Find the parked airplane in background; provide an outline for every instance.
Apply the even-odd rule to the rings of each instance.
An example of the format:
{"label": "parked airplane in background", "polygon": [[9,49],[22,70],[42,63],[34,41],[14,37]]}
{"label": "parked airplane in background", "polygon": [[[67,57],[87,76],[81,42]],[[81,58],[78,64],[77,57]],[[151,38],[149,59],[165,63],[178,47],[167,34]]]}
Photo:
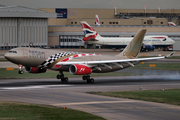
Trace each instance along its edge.
{"label": "parked airplane in background", "polygon": [[171,26],[175,26],[177,25],[173,22],[168,22],[168,25]]}
{"label": "parked airplane in background", "polygon": [[[83,21],[81,21],[81,25],[83,29],[85,37],[84,36],[83,41],[87,42],[91,44],[96,44],[101,45],[108,48],[115,48],[117,49],[126,47],[129,42],[134,38],[132,37],[101,37],[87,22]],[[160,48],[159,47],[166,49],[169,46],[171,46],[176,42],[167,36],[163,35],[152,35],[150,36],[145,36],[144,39],[141,50],[144,51],[152,51],[156,48]]]}
{"label": "parked airplane in background", "polygon": [[96,17],[96,25],[99,26],[100,26],[100,23],[98,15],[94,16]]}
{"label": "parked airplane in background", "polygon": [[141,48],[143,39],[146,32],[146,29],[141,29],[132,40],[122,52],[115,56],[109,56],[97,54],[92,54],[73,52],[68,52],[56,50],[51,50],[35,48],[25,47],[15,48],[10,50],[4,55],[6,59],[18,65],[19,65],[19,74],[23,74],[23,65],[25,70],[25,71],[29,73],[45,73],[47,68],[48,69],[55,70],[55,71],[59,71],[60,75],[57,75],[57,79],[61,79],[62,82],[68,82],[68,78],[64,76],[63,71],[70,72],[71,74],[78,75],[83,75],[82,79],[87,81],[89,83],[93,83],[95,79],[91,78],[90,79],[90,74],[93,73],[102,73],[115,71],[123,69],[128,67],[133,66],[143,61],[153,60],[160,59],[171,56],[174,54],[172,53],[169,55],[160,57],[142,58],[137,58],[139,52]]}

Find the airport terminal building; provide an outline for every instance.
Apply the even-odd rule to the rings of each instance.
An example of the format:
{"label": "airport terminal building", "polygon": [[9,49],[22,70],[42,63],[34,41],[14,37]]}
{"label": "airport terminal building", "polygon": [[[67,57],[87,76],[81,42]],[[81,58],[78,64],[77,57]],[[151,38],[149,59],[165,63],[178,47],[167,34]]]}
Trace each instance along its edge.
{"label": "airport terminal building", "polygon": [[[166,9],[161,10],[159,9],[115,9],[117,8],[111,9],[75,9],[54,8],[50,9],[39,9],[46,11],[50,13],[57,13],[57,18],[49,18],[48,25],[49,25],[48,30],[48,44],[49,46],[65,48],[78,47],[84,47],[84,42],[82,41],[84,34],[81,26],[79,21],[85,21],[89,23],[99,34],[103,36],[114,37],[123,37],[134,36],[139,29],[143,28],[147,29],[146,35],[167,35],[177,42],[174,46],[173,45],[174,50],[179,50],[180,41],[180,10],[170,9],[166,10]],[[95,15],[99,16],[101,26],[96,26],[95,19]],[[177,25],[176,27],[172,26],[168,26],[168,22],[173,22]],[[89,45],[89,49],[93,47],[92,45]]]}
{"label": "airport terminal building", "polygon": [[[177,42],[173,46],[173,50],[180,50],[180,9],[124,9],[118,9],[114,8],[110,9],[78,9],[56,8],[43,8],[38,10],[34,9],[17,6],[2,6],[0,9],[1,18],[0,16],[0,36],[1,34],[0,41],[1,49],[22,46],[26,46],[43,47],[47,46],[55,48],[75,48],[84,47],[86,43],[82,41],[84,34],[81,26],[79,21],[85,21],[89,23],[101,36],[116,37],[123,37],[134,36],[139,29],[143,28],[147,29],[146,35],[167,35]],[[95,15],[99,16],[101,26],[95,26]],[[168,26],[168,22],[173,22],[178,26]],[[93,48],[98,47],[95,45],[87,45],[88,48]]]}

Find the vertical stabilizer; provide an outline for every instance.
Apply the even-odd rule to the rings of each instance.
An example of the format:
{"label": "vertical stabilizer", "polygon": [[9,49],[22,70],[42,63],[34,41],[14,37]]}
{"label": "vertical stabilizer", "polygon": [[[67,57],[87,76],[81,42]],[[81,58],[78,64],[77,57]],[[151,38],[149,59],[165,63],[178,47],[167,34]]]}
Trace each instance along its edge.
{"label": "vertical stabilizer", "polygon": [[173,22],[168,22],[168,25],[171,26],[175,26],[177,25]]}
{"label": "vertical stabilizer", "polygon": [[100,26],[100,23],[98,15],[94,16],[96,17],[96,25],[99,26]]}
{"label": "vertical stabilizer", "polygon": [[83,29],[83,30],[85,37],[84,36],[83,41],[86,41],[95,39],[99,37],[101,37],[88,23],[84,21],[82,21],[80,22]]}
{"label": "vertical stabilizer", "polygon": [[142,45],[143,39],[144,41],[144,36],[146,32],[146,29],[141,29],[135,36],[131,41],[121,53],[117,55],[117,57],[122,58],[126,58],[130,59],[137,58],[139,52],[140,52]]}

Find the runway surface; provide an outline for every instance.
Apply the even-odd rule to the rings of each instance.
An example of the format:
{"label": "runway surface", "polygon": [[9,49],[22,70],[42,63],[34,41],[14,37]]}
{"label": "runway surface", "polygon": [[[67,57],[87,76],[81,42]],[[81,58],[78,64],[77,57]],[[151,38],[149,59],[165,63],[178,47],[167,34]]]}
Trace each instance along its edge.
{"label": "runway surface", "polygon": [[169,89],[176,88],[180,88],[180,78],[178,74],[177,76],[171,75],[167,76],[161,75],[149,75],[147,76],[138,76],[116,77],[94,77],[96,83],[92,84],[88,84],[79,77],[77,78],[69,78],[69,83],[62,83],[54,78],[46,79],[8,79],[0,80],[0,101],[10,101],[32,103],[49,105],[61,107],[65,107],[79,110],[91,113],[96,115],[101,116],[107,119],[112,120],[126,119],[141,120],[147,119],[148,120],[180,120],[180,106],[169,105],[160,103],[148,102],[136,100],[119,98],[108,97],[89,94],[85,92],[92,92],[117,91],[121,91],[138,90],[141,86],[143,90],[156,89],[162,89],[166,88]]}

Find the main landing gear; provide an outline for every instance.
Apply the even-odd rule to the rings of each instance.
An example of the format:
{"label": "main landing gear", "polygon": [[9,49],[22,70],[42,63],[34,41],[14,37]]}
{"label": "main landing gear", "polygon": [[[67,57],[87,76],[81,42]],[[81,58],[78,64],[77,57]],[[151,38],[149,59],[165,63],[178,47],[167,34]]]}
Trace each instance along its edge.
{"label": "main landing gear", "polygon": [[87,83],[94,83],[94,79],[92,77],[91,79],[89,75],[85,76],[82,77],[83,80],[87,80]]}
{"label": "main landing gear", "polygon": [[[68,77],[64,77],[64,75],[62,71],[60,71],[58,72],[61,74],[57,75],[57,79],[61,79],[61,82],[68,82]],[[87,83],[94,83],[94,79],[92,77],[91,79],[89,75],[85,75],[82,77],[83,80],[87,80]]]}
{"label": "main landing gear", "polygon": [[68,82],[68,78],[66,77],[64,77],[64,75],[62,71],[58,72],[61,74],[59,75],[57,75],[57,79],[61,79],[61,82]]}
{"label": "main landing gear", "polygon": [[21,74],[25,73],[23,71],[23,66],[22,65],[18,65],[19,69],[18,73]]}

